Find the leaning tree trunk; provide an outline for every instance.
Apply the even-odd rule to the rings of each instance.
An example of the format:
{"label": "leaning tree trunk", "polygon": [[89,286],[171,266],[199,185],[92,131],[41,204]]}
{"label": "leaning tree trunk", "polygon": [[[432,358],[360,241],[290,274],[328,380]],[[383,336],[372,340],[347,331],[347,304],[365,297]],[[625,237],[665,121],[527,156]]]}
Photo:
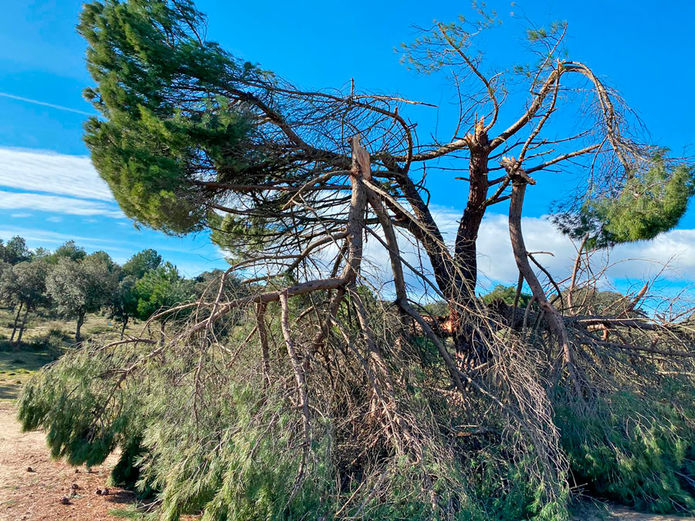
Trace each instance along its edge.
{"label": "leaning tree trunk", "polygon": [[10,338],[10,342],[13,343],[16,332],[20,314],[23,306],[23,303],[20,302],[19,306],[17,307],[17,311],[14,320],[12,333]]}
{"label": "leaning tree trunk", "polygon": [[532,292],[534,298],[543,312],[550,331],[557,340],[561,348],[563,361],[567,369],[578,396],[581,397],[581,388],[575,368],[573,353],[568,334],[562,315],[549,301],[541,284],[530,265],[521,227],[521,218],[526,186],[535,183],[513,158],[504,158],[500,161],[512,182],[512,191],[509,212],[509,229],[513,252],[517,266],[521,275],[527,282]]}
{"label": "leaning tree trunk", "polygon": [[128,319],[129,319],[128,315],[125,315],[122,322],[122,326],[120,334],[120,340],[123,340],[126,328],[128,323]]}
{"label": "leaning tree trunk", "polygon": [[85,313],[80,313],[77,318],[75,334],[75,340],[76,344],[80,344],[82,340],[81,333],[81,328],[84,322],[85,318]]}
{"label": "leaning tree trunk", "polygon": [[18,336],[15,343],[18,344],[20,343],[23,335],[23,332],[25,328],[28,314],[29,310],[29,306],[27,306],[26,305],[24,314],[20,325],[19,330]]}

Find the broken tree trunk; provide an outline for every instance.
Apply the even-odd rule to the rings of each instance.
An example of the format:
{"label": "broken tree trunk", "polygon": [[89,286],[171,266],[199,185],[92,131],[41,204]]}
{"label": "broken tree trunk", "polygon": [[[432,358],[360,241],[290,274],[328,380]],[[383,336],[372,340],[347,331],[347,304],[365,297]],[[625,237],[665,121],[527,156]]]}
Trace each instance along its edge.
{"label": "broken tree trunk", "polygon": [[514,257],[519,271],[529,286],[536,301],[545,315],[548,326],[551,332],[557,339],[560,345],[564,362],[567,368],[578,395],[581,396],[581,388],[577,377],[573,358],[573,354],[568,335],[562,316],[548,300],[541,284],[530,265],[521,227],[521,217],[526,188],[527,184],[536,184],[534,180],[523,170],[518,162],[512,158],[503,158],[501,162],[511,180],[512,186],[509,214],[509,231]]}

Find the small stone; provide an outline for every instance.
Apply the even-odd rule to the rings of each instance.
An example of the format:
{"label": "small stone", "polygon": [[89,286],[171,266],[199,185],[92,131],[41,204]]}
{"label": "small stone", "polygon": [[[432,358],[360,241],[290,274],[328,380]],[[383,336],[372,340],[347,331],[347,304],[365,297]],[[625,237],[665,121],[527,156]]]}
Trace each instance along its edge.
{"label": "small stone", "polygon": [[29,472],[35,472],[33,468],[30,466],[28,467],[27,467],[26,471]]}
{"label": "small stone", "polygon": [[77,483],[73,483],[71,486],[72,489],[75,490],[79,490],[81,488]]}
{"label": "small stone", "polygon": [[67,496],[63,496],[60,502],[64,505],[68,505],[71,504],[70,498]]}

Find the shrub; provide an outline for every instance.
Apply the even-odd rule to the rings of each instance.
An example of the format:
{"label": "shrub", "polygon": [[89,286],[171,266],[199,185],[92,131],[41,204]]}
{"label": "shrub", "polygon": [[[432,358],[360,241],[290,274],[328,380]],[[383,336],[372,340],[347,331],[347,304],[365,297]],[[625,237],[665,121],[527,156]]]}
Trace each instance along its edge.
{"label": "shrub", "polygon": [[633,391],[617,392],[600,397],[592,408],[584,410],[566,406],[557,406],[557,422],[562,434],[562,444],[568,455],[575,482],[581,484],[600,496],[640,509],[658,513],[695,512],[695,408],[692,404],[692,390],[677,380],[666,380],[656,395],[646,398]]}

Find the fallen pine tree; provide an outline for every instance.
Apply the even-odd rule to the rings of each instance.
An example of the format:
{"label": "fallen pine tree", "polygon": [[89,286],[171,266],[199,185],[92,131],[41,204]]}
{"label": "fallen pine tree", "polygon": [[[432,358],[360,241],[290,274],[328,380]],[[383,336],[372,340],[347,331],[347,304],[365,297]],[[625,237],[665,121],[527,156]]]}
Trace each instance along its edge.
{"label": "fallen pine tree", "polygon": [[[503,75],[487,76],[470,50],[477,27],[438,24],[409,48],[410,64],[426,72],[452,70],[456,89],[468,89],[452,140],[421,143],[407,114],[416,103],[402,98],[349,92],[306,92],[232,56],[202,37],[202,17],[187,0],[87,3],[79,28],[89,43],[88,64],[98,86],[87,93],[102,116],[88,122],[86,139],[95,165],[128,216],[141,223],[176,234],[205,229],[234,259],[233,266],[197,301],[167,309],[152,318],[169,328],[106,345],[88,345],[69,353],[27,385],[20,401],[20,417],[26,429],[45,428],[53,454],[76,464],[96,464],[120,446],[122,458],[113,477],[157,495],[159,519],[174,521],[185,513],[202,513],[202,519],[567,519],[571,487],[578,485],[624,502],[663,511],[694,511],[692,331],[686,319],[646,314],[639,309],[647,289],[597,305],[599,282],[587,253],[622,242],[651,238],[677,224],[693,191],[691,166],[671,162],[654,147],[640,144],[629,135],[629,113],[586,64],[559,58],[565,26],[530,35],[545,53],[534,72],[522,71],[531,96],[512,118],[504,109]],[[572,274],[558,282],[525,245],[521,219],[526,194],[550,168],[575,170],[587,188],[555,215],[561,229],[581,242]],[[519,280],[513,302],[484,303],[478,296],[477,235],[489,207],[508,204],[508,230]],[[453,244],[448,244],[431,210],[425,173],[445,164],[465,173],[469,194]],[[586,130],[560,137],[548,130],[560,104],[575,111]],[[447,316],[437,321],[419,305],[425,293],[445,302]],[[387,259],[386,286],[375,258]],[[589,117],[583,119],[586,96],[593,100]],[[523,288],[531,289],[531,299],[520,305]]]}

